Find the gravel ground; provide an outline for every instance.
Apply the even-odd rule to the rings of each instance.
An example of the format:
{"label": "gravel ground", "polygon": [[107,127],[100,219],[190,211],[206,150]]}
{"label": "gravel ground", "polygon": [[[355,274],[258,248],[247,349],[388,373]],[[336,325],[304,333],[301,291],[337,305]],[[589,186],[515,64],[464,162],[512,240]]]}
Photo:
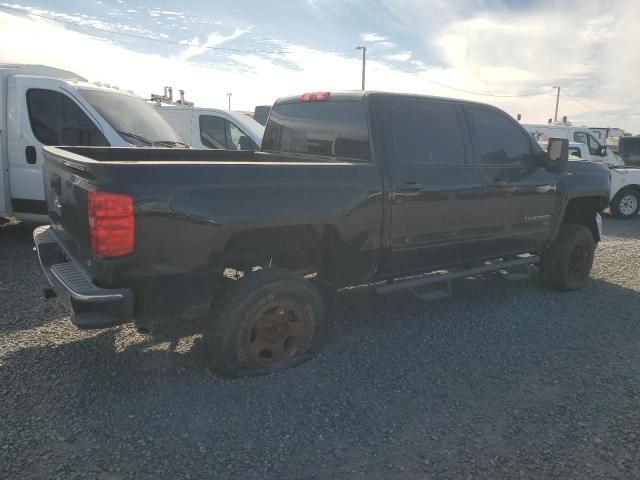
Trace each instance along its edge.
{"label": "gravel ground", "polygon": [[507,282],[493,275],[455,282],[453,298],[423,305],[405,292],[380,298],[363,288],[340,296],[331,318],[333,332],[322,355],[293,370],[266,377],[229,381],[214,377],[202,363],[200,342],[188,336],[178,340],[139,335],[130,326],[86,333],[73,328],[63,307],[42,299],[40,288],[44,283],[32,246],[30,229],[18,224],[0,228],[0,478],[193,479],[300,479],[341,478],[632,479],[640,478],[640,219],[626,222],[605,218],[606,237],[598,249],[592,280],[583,291],[563,294],[543,290],[533,281]]}

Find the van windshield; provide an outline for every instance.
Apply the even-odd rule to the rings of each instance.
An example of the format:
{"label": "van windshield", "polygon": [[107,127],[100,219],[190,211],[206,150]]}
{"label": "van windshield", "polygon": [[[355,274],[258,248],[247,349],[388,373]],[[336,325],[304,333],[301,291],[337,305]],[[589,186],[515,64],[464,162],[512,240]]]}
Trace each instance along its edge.
{"label": "van windshield", "polygon": [[96,110],[120,135],[126,141],[134,145],[149,146],[156,144],[168,144],[183,145],[182,141],[173,129],[152,106],[140,98],[122,93],[85,89],[80,89],[81,94]]}

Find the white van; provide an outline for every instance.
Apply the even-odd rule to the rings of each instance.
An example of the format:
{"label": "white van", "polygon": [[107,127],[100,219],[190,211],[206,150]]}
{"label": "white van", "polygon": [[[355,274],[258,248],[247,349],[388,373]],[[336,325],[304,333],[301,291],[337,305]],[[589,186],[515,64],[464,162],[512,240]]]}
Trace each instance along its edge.
{"label": "white van", "polygon": [[190,147],[198,149],[260,150],[265,127],[248,116],[243,114],[222,110],[189,106],[169,105],[153,102],[156,110],[175,130]]}
{"label": "white van", "polygon": [[546,142],[551,138],[558,138],[567,139],[571,142],[583,143],[587,145],[593,159],[600,161],[609,165],[619,165],[620,161],[613,151],[612,151],[603,143],[599,141],[591,130],[586,127],[577,127],[565,124],[551,124],[547,125],[543,124],[538,125],[534,124],[523,124],[522,126],[539,142]]}
{"label": "white van", "polygon": [[48,222],[44,194],[42,174],[42,145],[100,146],[127,147],[136,146],[155,146],[168,147],[185,146],[176,133],[148,103],[135,95],[112,88],[88,83],[85,79],[71,72],[41,65],[18,65],[0,64],[0,217],[16,217],[25,221]]}

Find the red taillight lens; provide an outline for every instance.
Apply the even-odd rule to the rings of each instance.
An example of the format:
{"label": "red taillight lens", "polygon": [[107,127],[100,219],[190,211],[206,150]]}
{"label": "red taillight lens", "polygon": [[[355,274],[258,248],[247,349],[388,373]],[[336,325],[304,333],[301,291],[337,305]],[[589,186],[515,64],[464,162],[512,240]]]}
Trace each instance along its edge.
{"label": "red taillight lens", "polygon": [[300,96],[300,102],[317,102],[328,101],[330,94],[330,92],[312,92],[310,93],[306,93]]}
{"label": "red taillight lens", "polygon": [[102,192],[89,191],[87,199],[88,203],[88,219],[90,236],[93,255],[100,259],[122,256],[132,252],[134,247],[134,229],[133,202],[131,196]]}

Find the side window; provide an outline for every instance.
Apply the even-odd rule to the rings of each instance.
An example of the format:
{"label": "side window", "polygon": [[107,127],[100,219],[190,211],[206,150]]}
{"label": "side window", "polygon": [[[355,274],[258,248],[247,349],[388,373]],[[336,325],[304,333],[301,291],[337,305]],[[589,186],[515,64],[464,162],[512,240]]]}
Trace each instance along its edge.
{"label": "side window", "polygon": [[593,136],[587,134],[587,144],[591,154],[601,156],[601,146]]}
{"label": "side window", "polygon": [[213,149],[226,149],[226,120],[219,117],[208,115],[201,115],[199,118],[200,136],[202,144]]}
{"label": "side window", "polygon": [[522,131],[506,116],[492,110],[475,107],[469,107],[470,115],[474,126],[479,149],[480,161],[483,164],[512,165],[527,163],[531,155],[531,146],[528,135]]}
{"label": "side window", "polygon": [[53,90],[39,89],[29,89],[26,95],[28,112],[31,128],[38,141],[45,145],[94,146],[110,146],[104,136],[91,120],[73,100],[64,94]]}
{"label": "side window", "polygon": [[229,137],[228,138],[228,148],[233,149],[250,149],[254,147],[248,144],[251,144],[249,137],[233,123],[227,121]]}
{"label": "side window", "polygon": [[396,153],[399,160],[410,163],[433,165],[465,164],[465,148],[462,130],[457,111],[456,104],[441,102],[406,102],[402,101],[392,107],[393,131]]}
{"label": "side window", "polygon": [[582,132],[574,132],[574,141],[580,143],[587,144],[587,137],[586,133]]}

